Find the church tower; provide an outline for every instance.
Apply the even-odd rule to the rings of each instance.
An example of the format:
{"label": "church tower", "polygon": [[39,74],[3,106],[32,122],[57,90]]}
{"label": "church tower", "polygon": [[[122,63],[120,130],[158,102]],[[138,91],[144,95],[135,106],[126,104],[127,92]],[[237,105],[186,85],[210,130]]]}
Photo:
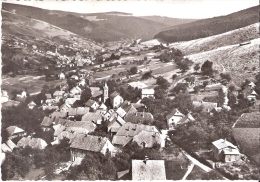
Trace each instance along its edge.
{"label": "church tower", "polygon": [[108,98],[108,93],[109,89],[106,82],[105,83],[105,84],[103,88],[103,102],[105,103]]}

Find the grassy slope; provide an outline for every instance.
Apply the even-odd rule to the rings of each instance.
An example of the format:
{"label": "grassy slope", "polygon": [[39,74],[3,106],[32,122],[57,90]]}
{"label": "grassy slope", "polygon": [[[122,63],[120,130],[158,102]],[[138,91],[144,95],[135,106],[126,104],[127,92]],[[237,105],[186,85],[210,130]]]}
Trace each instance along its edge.
{"label": "grassy slope", "polygon": [[250,8],[225,16],[216,17],[207,19],[200,20],[193,22],[181,25],[173,26],[171,30],[167,30],[159,33],[160,34],[155,35],[155,38],[158,38],[168,42],[173,42],[193,40],[196,39],[206,37],[223,33],[232,30],[247,26],[251,24],[256,23],[259,21],[259,10],[260,6],[256,6],[251,8]]}

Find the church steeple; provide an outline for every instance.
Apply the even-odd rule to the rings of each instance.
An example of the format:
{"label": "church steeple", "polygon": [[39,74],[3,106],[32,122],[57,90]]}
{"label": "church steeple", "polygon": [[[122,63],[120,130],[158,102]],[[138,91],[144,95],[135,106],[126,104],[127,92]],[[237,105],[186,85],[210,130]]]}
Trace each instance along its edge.
{"label": "church steeple", "polygon": [[108,98],[108,93],[109,89],[106,82],[105,83],[105,84],[103,88],[103,102],[105,103]]}

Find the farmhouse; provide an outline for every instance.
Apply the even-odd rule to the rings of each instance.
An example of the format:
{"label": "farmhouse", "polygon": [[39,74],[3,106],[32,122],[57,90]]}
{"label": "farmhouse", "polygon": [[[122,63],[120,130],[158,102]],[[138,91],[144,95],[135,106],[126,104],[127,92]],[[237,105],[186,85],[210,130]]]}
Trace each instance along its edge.
{"label": "farmhouse", "polygon": [[114,92],[109,96],[111,105],[112,105],[114,109],[119,107],[123,102],[124,101],[122,97],[115,91],[116,92]]}
{"label": "farmhouse", "polygon": [[151,124],[154,120],[153,115],[151,113],[145,112],[136,112],[134,113],[127,113],[124,118],[126,122],[130,122],[136,124]]}
{"label": "farmhouse", "polygon": [[165,164],[164,160],[150,160],[147,158],[144,159],[146,160],[132,160],[132,180],[138,181],[141,180],[166,180],[166,175]]}
{"label": "farmhouse", "polygon": [[32,100],[28,105],[29,109],[33,109],[36,105]]}
{"label": "farmhouse", "polygon": [[[134,136],[138,135],[143,130],[151,133],[152,135],[156,133],[160,134],[160,133],[159,129],[155,126],[151,125],[138,124],[134,124],[129,122],[126,122],[126,123],[122,125],[123,126],[119,128],[116,134],[113,138],[112,143],[116,145],[119,145],[124,147],[126,145],[132,140]],[[149,138],[144,138],[144,141],[142,142],[149,143]]]}
{"label": "farmhouse", "polygon": [[118,151],[119,153],[119,149],[113,146],[111,142],[110,142],[108,138],[104,137],[88,135],[82,135],[80,136],[75,138],[70,146],[71,157],[71,161],[75,161],[77,157],[78,158],[84,158],[86,152],[99,152],[105,155],[108,151],[112,156],[116,156],[115,155]]}
{"label": "farmhouse", "polygon": [[23,137],[22,139],[18,141],[17,146],[18,147],[23,147],[23,148],[28,146],[34,149],[38,149],[42,150],[45,149],[45,148],[48,144],[42,139],[41,138],[37,138]]}
{"label": "farmhouse", "polygon": [[183,118],[184,118],[185,114],[184,116],[178,109],[174,109],[173,111],[169,113],[166,117],[169,130],[173,130],[175,125],[177,125],[178,122]]}
{"label": "farmhouse", "polygon": [[137,111],[137,109],[132,105],[134,104],[132,104],[128,101],[124,101],[116,111],[116,114],[117,112],[119,116],[123,118],[126,114],[131,113],[136,113]]}
{"label": "farmhouse", "polygon": [[219,161],[228,162],[233,162],[239,159],[240,155],[238,148],[231,143],[227,141],[225,140],[227,139],[219,139],[219,140],[212,142],[212,151],[215,159]]}
{"label": "farmhouse", "polygon": [[98,112],[90,112],[83,115],[81,121],[91,121],[95,123],[96,124],[101,124],[102,120],[103,121],[101,113],[97,111]]}
{"label": "farmhouse", "polygon": [[250,100],[256,100],[257,95],[258,95],[254,90],[249,87],[245,88],[242,92],[244,98]]}
{"label": "farmhouse", "polygon": [[147,97],[148,98],[154,98],[154,96],[155,90],[151,88],[150,89],[144,88],[146,89],[142,89],[142,91],[141,95],[142,93],[141,97],[142,99]]}
{"label": "farmhouse", "polygon": [[91,99],[89,99],[85,104],[85,106],[90,108],[91,111],[95,111],[99,108],[99,104],[95,101]]}
{"label": "farmhouse", "polygon": [[9,137],[7,138],[12,139],[17,137],[24,136],[25,135],[25,131],[22,129],[16,126],[10,126],[6,128],[7,132]]}
{"label": "farmhouse", "polygon": [[111,135],[117,134],[116,133],[122,125],[126,123],[120,116],[118,116],[116,117],[108,124],[107,129],[108,132],[112,134]]}

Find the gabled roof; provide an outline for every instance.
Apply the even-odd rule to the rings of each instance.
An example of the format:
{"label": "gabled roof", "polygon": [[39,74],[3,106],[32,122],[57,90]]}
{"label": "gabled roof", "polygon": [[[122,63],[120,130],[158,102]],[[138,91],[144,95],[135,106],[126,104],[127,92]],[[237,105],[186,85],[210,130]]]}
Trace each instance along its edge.
{"label": "gabled roof", "polygon": [[27,105],[30,106],[36,106],[36,104],[32,101]]}
{"label": "gabled roof", "polygon": [[167,120],[171,118],[173,116],[177,116],[184,117],[184,115],[177,109],[175,109],[169,113],[166,117]]}
{"label": "gabled roof", "polygon": [[107,106],[103,103],[101,103],[99,107],[99,109],[106,110],[107,108]]}
{"label": "gabled roof", "polygon": [[152,114],[147,112],[138,112],[134,113],[127,113],[124,118],[125,121],[127,122],[136,123],[134,124],[142,123],[146,121],[150,122],[151,123],[154,119]]}
{"label": "gabled roof", "polygon": [[137,109],[133,106],[134,105],[129,102],[130,101],[125,101],[119,106],[127,113],[136,113],[137,111]]}
{"label": "gabled roof", "polygon": [[230,147],[235,149],[238,148],[231,143],[223,139],[218,139],[220,140],[217,140],[211,143],[214,145],[214,146],[220,150],[220,149],[229,148]]}
{"label": "gabled roof", "polygon": [[92,97],[95,98],[101,96],[103,93],[102,89],[101,91],[99,87],[89,87],[91,90]]}
{"label": "gabled roof", "polygon": [[9,139],[9,140],[6,141],[6,145],[12,150],[17,146],[15,145],[17,144],[13,143],[13,141]]}
{"label": "gabled roof", "polygon": [[148,148],[152,148],[156,143],[160,143],[160,134],[155,132],[149,132],[142,130],[144,131],[142,131],[138,134],[133,137],[133,141],[138,142],[136,143],[140,146],[142,146],[144,142],[145,143],[145,147]]}
{"label": "gabled roof", "polygon": [[89,112],[89,108],[85,107],[79,107],[75,108],[70,108],[67,110],[65,111],[68,112],[69,117],[70,116],[83,115]]}
{"label": "gabled roof", "polygon": [[101,151],[106,143],[108,141],[110,141],[105,137],[96,136],[88,135],[83,135],[85,136],[80,136],[74,139],[71,145],[70,144],[70,148],[72,148],[84,150],[95,152],[101,152]]}
{"label": "gabled roof", "polygon": [[120,127],[124,124],[125,124],[125,122],[119,115],[118,117],[113,119],[108,125],[107,127],[109,132],[111,129],[111,132],[117,132]]}
{"label": "gabled roof", "polygon": [[45,126],[46,127],[51,126],[53,122],[53,119],[50,118],[46,116],[43,118],[42,124],[41,122],[41,126]]}
{"label": "gabled roof", "polygon": [[8,132],[9,136],[11,136],[18,133],[24,132],[24,130],[16,126],[10,126],[6,128],[7,132]]}
{"label": "gabled roof", "polygon": [[189,113],[179,121],[178,124],[186,123],[191,121],[195,121],[195,120],[191,114]]}
{"label": "gabled roof", "polygon": [[112,140],[112,144],[119,145],[123,146],[123,147],[129,143],[133,138],[134,137],[126,136],[119,136],[115,135]]}
{"label": "gabled roof", "polygon": [[65,101],[66,104],[72,105],[78,100],[80,100],[80,98],[67,98]]}
{"label": "gabled roof", "polygon": [[56,111],[52,113],[51,112],[50,117],[55,118],[63,118],[67,116],[67,113],[66,112],[62,112]]}
{"label": "gabled roof", "polygon": [[95,113],[90,112],[88,113],[87,113],[84,115],[83,115],[81,120],[84,121],[93,121],[102,120],[102,116],[100,112],[93,112]]}
{"label": "gabled roof", "polygon": [[4,143],[2,144],[1,145],[1,149],[4,153],[7,152],[12,152],[12,150]]}
{"label": "gabled roof", "polygon": [[23,137],[22,139],[18,141],[17,146],[18,147],[24,147],[28,146],[35,149],[43,149],[48,145],[43,139],[39,138],[35,138]]}
{"label": "gabled roof", "polygon": [[113,100],[115,97],[120,96],[121,98],[120,94],[115,91],[109,96],[110,100]]}
{"label": "gabled roof", "polygon": [[59,109],[61,110],[64,109],[68,109],[72,107],[68,104],[65,103],[61,105]]}
{"label": "gabled roof", "polygon": [[89,99],[85,104],[85,106],[90,107],[94,105],[96,102],[97,104],[97,102],[91,99]]}
{"label": "gabled roof", "polygon": [[165,164],[164,160],[148,160],[145,162],[142,160],[132,160],[132,180],[166,180],[166,177]]}

